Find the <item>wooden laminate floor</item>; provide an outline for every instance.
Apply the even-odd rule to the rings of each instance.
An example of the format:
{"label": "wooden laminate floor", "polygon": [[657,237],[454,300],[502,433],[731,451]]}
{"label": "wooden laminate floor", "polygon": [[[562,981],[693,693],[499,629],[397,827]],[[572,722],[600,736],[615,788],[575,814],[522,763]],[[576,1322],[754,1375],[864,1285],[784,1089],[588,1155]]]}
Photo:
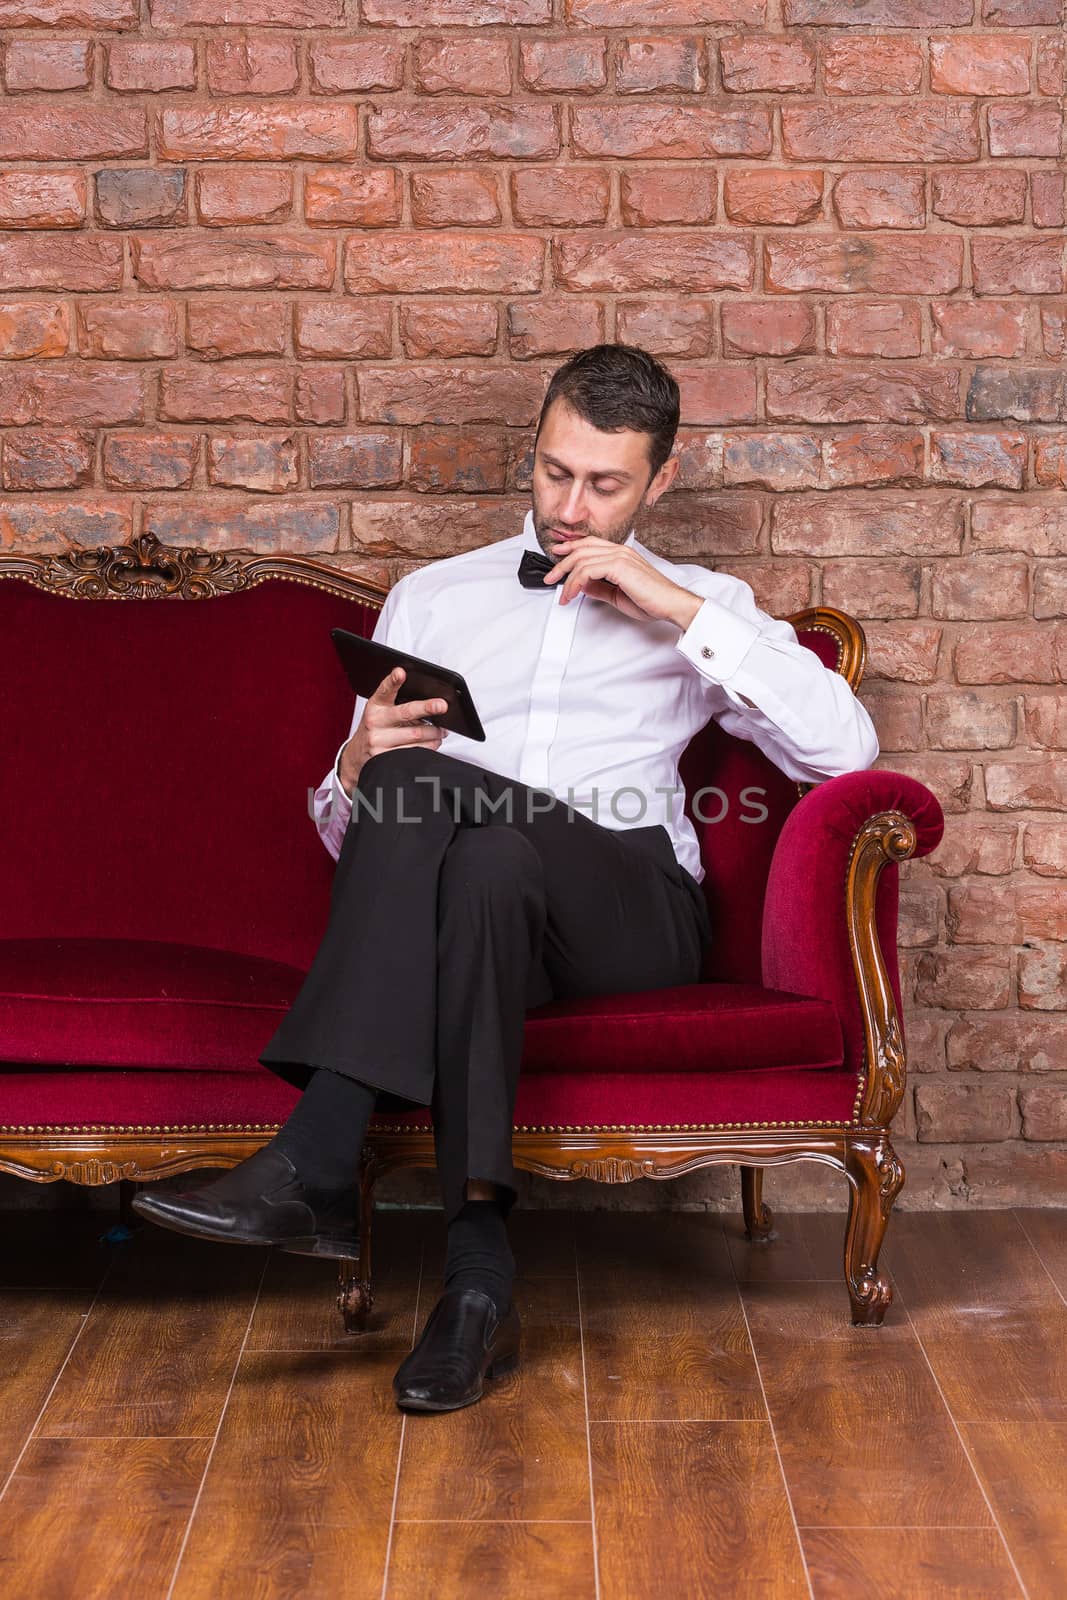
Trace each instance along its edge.
{"label": "wooden laminate floor", "polygon": [[839,1267],[842,1219],[815,1214],[782,1219],[771,1246],[748,1245],[738,1220],[702,1214],[513,1214],[525,1351],[520,1371],[496,1382],[479,1405],[441,1417],[403,1416],[393,1405],[389,1380],[436,1299],[443,1251],[439,1213],[381,1213],[377,1224],[378,1298],[371,1331],[359,1338],[341,1332],[329,1263],[189,1240],[144,1225],[127,1244],[102,1248],[100,1216],[7,1213],[0,1221],[0,1597],[41,1600],[326,1600],[690,1600],[739,1596],[915,1600],[1064,1600],[1067,1577],[1067,1212],[900,1213],[885,1253],[898,1293],[882,1331],[852,1329]]}

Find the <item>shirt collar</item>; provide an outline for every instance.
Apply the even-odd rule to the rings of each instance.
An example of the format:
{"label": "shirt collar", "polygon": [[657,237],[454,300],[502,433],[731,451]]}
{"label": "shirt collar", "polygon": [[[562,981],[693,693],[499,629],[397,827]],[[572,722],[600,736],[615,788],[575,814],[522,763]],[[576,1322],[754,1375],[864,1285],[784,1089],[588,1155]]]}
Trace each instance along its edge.
{"label": "shirt collar", "polygon": [[[522,549],[544,554],[536,534],[533,514],[530,510],[525,516],[522,533]],[[622,543],[631,547],[635,542],[635,529],[631,528],[626,538]]]}

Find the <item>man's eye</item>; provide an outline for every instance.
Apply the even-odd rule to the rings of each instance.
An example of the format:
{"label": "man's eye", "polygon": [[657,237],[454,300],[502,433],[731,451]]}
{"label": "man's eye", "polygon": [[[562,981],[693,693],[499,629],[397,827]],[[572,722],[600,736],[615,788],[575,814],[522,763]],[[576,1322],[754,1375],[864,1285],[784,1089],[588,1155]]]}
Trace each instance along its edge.
{"label": "man's eye", "polygon": [[594,492],[601,497],[609,497],[617,492],[615,487],[608,488],[604,488],[594,485]]}

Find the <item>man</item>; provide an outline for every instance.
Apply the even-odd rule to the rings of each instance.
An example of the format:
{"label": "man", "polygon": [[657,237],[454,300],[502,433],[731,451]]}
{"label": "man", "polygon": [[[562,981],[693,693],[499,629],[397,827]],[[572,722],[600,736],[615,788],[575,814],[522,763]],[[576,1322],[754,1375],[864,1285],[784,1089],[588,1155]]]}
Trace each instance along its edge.
{"label": "man", "polygon": [[506,1220],[515,1196],[511,1133],[526,1009],[552,999],[698,982],[711,936],[696,835],[685,814],[677,760],[709,717],[757,745],[790,776],[809,781],[870,765],[878,749],[871,721],[844,681],[798,643],[792,627],[759,611],[747,584],[727,575],[658,558],[635,537],[677,475],[678,384],[654,358],[632,346],[601,345],[577,355],[552,376],[535,437],[532,507],[520,534],[427,566],[398,581],[384,602],[373,637],[464,673],[487,733],[482,744],[434,725],[443,701],[398,702],[399,668],[367,701],[357,697],[350,733],[313,801],[317,829],[336,863],[328,928],[300,993],[259,1060],[305,1092],[271,1143],[232,1171],[195,1190],[139,1195],[135,1208],[158,1222],[193,1234],[334,1257],[357,1253],[359,1151],[373,1109],[431,1105],[448,1238],[444,1290],[393,1382],[397,1403],[410,1410],[450,1410],[481,1399],[484,1380],[516,1363],[519,1339]]}

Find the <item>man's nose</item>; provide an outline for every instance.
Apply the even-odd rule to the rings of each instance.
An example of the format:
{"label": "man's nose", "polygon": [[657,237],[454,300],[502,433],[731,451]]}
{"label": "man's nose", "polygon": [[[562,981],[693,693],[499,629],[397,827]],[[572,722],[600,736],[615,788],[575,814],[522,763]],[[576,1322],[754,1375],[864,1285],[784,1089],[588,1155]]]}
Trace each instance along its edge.
{"label": "man's nose", "polygon": [[584,489],[578,485],[574,484],[559,513],[561,523],[569,525],[579,525],[585,520]]}

